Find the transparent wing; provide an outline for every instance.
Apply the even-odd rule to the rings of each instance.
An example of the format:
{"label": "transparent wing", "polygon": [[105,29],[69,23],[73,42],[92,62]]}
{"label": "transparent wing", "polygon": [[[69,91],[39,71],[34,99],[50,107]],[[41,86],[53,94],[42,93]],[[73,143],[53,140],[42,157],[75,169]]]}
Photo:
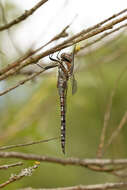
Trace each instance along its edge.
{"label": "transparent wing", "polygon": [[75,44],[72,54],[72,59],[71,68],[70,72],[72,76],[73,73],[74,67],[74,57],[76,46]]}
{"label": "transparent wing", "polygon": [[71,78],[72,88],[72,94],[75,94],[77,91],[77,82],[73,74]]}

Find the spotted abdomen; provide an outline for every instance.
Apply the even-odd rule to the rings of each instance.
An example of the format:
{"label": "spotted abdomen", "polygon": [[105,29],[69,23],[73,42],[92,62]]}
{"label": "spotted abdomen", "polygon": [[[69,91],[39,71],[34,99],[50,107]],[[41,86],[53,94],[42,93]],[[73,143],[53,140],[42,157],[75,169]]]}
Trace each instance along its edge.
{"label": "spotted abdomen", "polygon": [[63,153],[65,154],[65,139],[66,125],[66,121],[65,106],[65,101],[64,90],[62,94],[60,97],[60,102],[61,116],[61,144]]}

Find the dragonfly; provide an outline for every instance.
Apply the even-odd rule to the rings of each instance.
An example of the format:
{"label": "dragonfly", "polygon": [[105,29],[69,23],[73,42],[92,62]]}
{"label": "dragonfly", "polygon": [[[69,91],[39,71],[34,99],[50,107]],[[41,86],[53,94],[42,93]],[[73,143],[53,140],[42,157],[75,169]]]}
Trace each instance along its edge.
{"label": "dragonfly", "polygon": [[65,140],[66,132],[66,108],[67,96],[68,84],[68,80],[71,80],[72,90],[72,94],[76,94],[75,93],[77,90],[77,82],[74,76],[74,55],[76,51],[76,49],[74,46],[72,53],[62,53],[59,58],[57,54],[57,59],[55,59],[50,56],[50,59],[53,61],[58,62],[58,78],[57,83],[58,93],[60,98],[60,102],[61,120],[61,145],[62,151],[65,155],[65,146],[66,138]]}

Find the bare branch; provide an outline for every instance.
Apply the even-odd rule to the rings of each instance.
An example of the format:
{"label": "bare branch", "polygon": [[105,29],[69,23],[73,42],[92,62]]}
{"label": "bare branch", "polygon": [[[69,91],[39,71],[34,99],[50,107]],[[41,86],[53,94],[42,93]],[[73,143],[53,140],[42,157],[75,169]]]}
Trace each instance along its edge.
{"label": "bare branch", "polygon": [[[73,45],[79,42],[89,38],[98,34],[106,30],[110,29],[115,25],[127,19],[127,15],[124,16],[124,17],[117,19],[102,27],[92,31],[93,32],[91,32],[87,34],[82,37],[82,36],[80,37],[79,35],[77,38],[77,34],[61,43],[49,49],[44,52],[43,52],[40,54],[33,57],[31,58],[33,59],[29,59],[26,61],[26,65],[27,65],[38,62],[40,59],[49,55],[63,49]],[[74,39],[74,40],[71,39],[75,38]]]}
{"label": "bare branch", "polygon": [[75,38],[82,36],[100,27],[107,22],[111,20],[124,13],[127,11],[127,9],[125,9],[119,12],[120,13],[115,14],[112,16],[104,20],[93,26],[88,28],[89,29],[84,29],[80,32],[76,34],[69,39],[69,42],[73,41]]}
{"label": "bare branch", "polygon": [[4,95],[16,88],[31,80],[33,79],[45,71],[52,68],[57,67],[57,64],[54,64],[44,67],[44,69],[42,69],[42,70],[35,73],[26,78],[27,79],[22,80],[15,85],[11,87],[0,93],[0,96]]}
{"label": "bare branch", "polygon": [[24,20],[31,15],[39,8],[45,3],[49,0],[42,0],[33,7],[29,10],[25,11],[25,13],[20,16],[9,23],[5,25],[0,27],[0,31],[6,30],[7,29]]}
{"label": "bare branch", "polygon": [[52,138],[44,140],[34,141],[23,144],[18,144],[14,145],[4,146],[0,147],[0,150],[12,149],[13,148],[22,147],[36,144],[47,142],[58,139],[60,138],[58,137],[54,138]]}
{"label": "bare branch", "polygon": [[18,152],[0,152],[0,158],[16,158],[26,160],[36,160],[42,162],[46,162],[55,163],[63,165],[71,165],[87,167],[89,165],[102,166],[121,165],[127,165],[127,159],[85,159],[71,158],[67,158],[65,159],[53,157],[44,156],[33,154],[29,154]]}
{"label": "bare branch", "polygon": [[[54,41],[59,40],[57,39],[63,38],[68,36],[68,33],[66,31],[70,26],[71,25],[67,25],[64,29],[50,40],[45,44],[35,50],[31,51],[30,51],[23,56],[18,59],[13,63],[2,69],[1,68],[0,75],[5,73],[12,69],[13,69],[18,66],[19,66],[21,62],[25,61],[26,59],[39,51]],[[0,78],[0,80],[2,80],[6,78],[11,75],[12,75],[20,69],[24,67],[25,65],[26,67],[26,64],[22,64],[24,65],[10,72],[5,75],[2,75]]]}
{"label": "bare branch", "polygon": [[106,131],[108,126],[108,123],[110,119],[112,104],[113,98],[115,94],[116,90],[116,85],[112,92],[108,103],[107,106],[106,111],[104,115],[104,122],[101,135],[100,139],[100,143],[98,147],[97,156],[99,158],[101,158],[103,155],[105,139],[106,135]]}
{"label": "bare branch", "polygon": [[114,190],[127,187],[127,183],[125,182],[120,182],[118,183],[107,183],[103,184],[89,185],[84,186],[86,185],[79,185],[70,187],[66,187],[52,188],[42,188],[36,189],[32,188],[28,187],[30,188],[23,188],[19,190],[101,190],[116,189]]}
{"label": "bare branch", "polygon": [[1,164],[0,169],[7,169],[11,167],[20,166],[24,164],[22,162],[19,162],[15,163],[6,165],[2,165]]}
{"label": "bare branch", "polygon": [[8,185],[9,184],[21,179],[22,178],[26,176],[31,176],[34,170],[38,168],[39,164],[40,163],[36,163],[34,166],[27,168],[26,168],[22,170],[21,171],[20,173],[16,175],[17,174],[12,174],[10,178],[8,179],[10,180],[8,180],[2,184],[0,184],[0,188],[2,188]]}
{"label": "bare branch", "polygon": [[[104,124],[102,130],[101,136],[100,139],[100,143],[98,147],[97,153],[97,157],[100,158],[101,158],[106,150],[106,148],[104,148],[104,143],[106,135],[106,132],[110,118],[111,114],[112,105],[113,99],[115,95],[117,87],[118,87],[118,83],[126,71],[127,67],[127,65],[122,71],[119,76],[115,82],[114,87],[111,94],[106,110],[104,117]],[[109,145],[106,145],[107,148]]]}
{"label": "bare branch", "polygon": [[120,122],[120,123],[117,128],[118,129],[115,129],[108,141],[106,145],[105,150],[111,145],[113,141],[119,134],[123,127],[127,121],[127,111],[126,111]]}
{"label": "bare branch", "polygon": [[80,51],[81,50],[90,46],[98,42],[108,36],[115,32],[120,30],[121,29],[125,27],[127,27],[127,24],[123,24],[125,25],[120,25],[122,26],[118,27],[115,29],[109,32],[106,32],[96,39],[91,42],[89,42],[86,44],[80,47]]}
{"label": "bare branch", "polygon": [[[104,26],[100,28],[101,25],[110,20],[112,19],[110,18],[115,18],[115,16],[117,16],[122,13],[126,11],[126,9],[122,11],[114,16],[114,15],[111,17],[95,25],[76,34],[59,44],[37,55],[29,58],[26,61],[22,66],[22,67],[18,69],[20,69],[30,64],[32,64],[38,62],[40,59],[49,55],[65,48],[73,45],[79,42],[89,38],[98,34],[106,30],[110,29],[115,25],[127,19],[127,15],[126,15],[121,18],[115,20]],[[11,66],[11,64],[5,68],[0,71],[0,74],[2,74],[8,70],[12,67],[13,67],[13,68],[19,65],[24,59],[20,59],[14,63],[13,62],[13,66]],[[9,76],[9,74],[1,78],[1,80],[2,80]]]}

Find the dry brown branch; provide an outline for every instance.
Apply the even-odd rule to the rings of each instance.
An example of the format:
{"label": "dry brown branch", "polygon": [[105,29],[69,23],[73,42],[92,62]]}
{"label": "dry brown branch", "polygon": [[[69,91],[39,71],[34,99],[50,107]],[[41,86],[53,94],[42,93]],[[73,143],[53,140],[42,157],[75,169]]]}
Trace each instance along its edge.
{"label": "dry brown branch", "polygon": [[[95,25],[76,34],[59,44],[39,54],[35,56],[33,56],[27,59],[25,63],[23,63],[23,65],[16,70],[16,72],[20,70],[22,68],[30,64],[32,64],[38,62],[40,59],[45,57],[49,55],[65,48],[73,45],[79,42],[89,38],[98,34],[106,30],[113,28],[113,26],[127,19],[127,15],[126,15],[121,18],[117,19],[102,27],[100,27],[101,25],[110,20],[112,19],[110,18],[115,18],[116,15],[117,17],[120,13],[115,15]],[[13,68],[18,66],[21,62],[21,60],[14,63]],[[2,80],[9,76],[11,74],[8,74],[4,76],[0,79]],[[0,72],[1,76],[3,74],[3,70],[1,70]],[[123,11],[120,12],[125,12],[125,10]],[[11,64],[8,66],[11,67]],[[8,68],[4,68],[5,70]],[[14,72],[13,73],[14,75]]]}
{"label": "dry brown branch", "polygon": [[100,138],[100,143],[98,147],[97,153],[97,157],[100,158],[103,156],[104,148],[104,146],[106,134],[107,129],[109,120],[110,120],[111,111],[113,98],[115,94],[116,90],[116,89],[115,87],[111,94],[109,101],[107,105],[106,111],[104,115],[104,122]]}
{"label": "dry brown branch", "polygon": [[21,75],[28,76],[38,72],[39,71],[31,69],[29,70],[22,70],[14,74],[17,75]]}
{"label": "dry brown branch", "polygon": [[0,31],[1,31],[5,30],[15,25],[16,24],[20,23],[21,22],[27,18],[31,15],[39,8],[45,3],[49,0],[42,0],[33,7],[29,10],[25,11],[24,14],[23,14],[9,23],[5,25],[0,27]]}
{"label": "dry brown branch", "polygon": [[22,169],[20,173],[18,174],[12,174],[10,178],[8,180],[2,184],[0,184],[0,188],[2,188],[8,185],[9,184],[21,179],[22,178],[26,176],[31,176],[34,170],[38,168],[39,164],[40,163],[37,163],[33,166],[28,168]]}
{"label": "dry brown branch", "polygon": [[106,32],[96,39],[91,42],[86,43],[86,44],[80,47],[80,51],[81,50],[90,46],[100,41],[106,37],[117,31],[118,31],[123,28],[126,27],[127,27],[127,24],[123,24],[125,25],[120,25],[122,26],[118,27],[115,29],[109,32]]}
{"label": "dry brown branch", "polygon": [[1,164],[0,169],[7,169],[11,167],[20,166],[24,164],[22,162],[19,162],[15,163],[6,165],[2,165]]}
{"label": "dry brown branch", "polygon": [[127,15],[124,16],[109,23],[100,28],[98,28],[92,31],[85,35],[84,34],[82,38],[82,36],[76,39],[74,39],[74,41],[69,43],[69,41],[67,47],[71,45],[70,44],[72,45],[84,40],[94,36],[105,31],[113,28],[114,26],[115,25],[122,22],[127,19]]}
{"label": "dry brown branch", "polygon": [[23,64],[18,66],[19,67],[14,66],[14,68],[8,72],[6,72],[2,75],[0,77],[0,81],[5,79],[8,78],[8,77],[13,75],[19,72],[22,68],[26,66],[26,65],[24,62]]}
{"label": "dry brown branch", "polygon": [[120,171],[116,172],[118,171],[116,171],[112,172],[113,176],[114,174],[115,176],[123,179],[123,178],[127,178],[127,172],[125,170],[124,172],[122,171],[118,172]]}
{"label": "dry brown branch", "polygon": [[125,188],[127,187],[127,183],[125,182],[121,182],[117,183],[107,183],[103,184],[89,185],[84,186],[86,185],[79,185],[70,187],[66,187],[52,188],[41,188],[37,189],[29,187],[30,188],[23,188],[19,190],[104,190],[113,189],[117,190],[115,189]]}
{"label": "dry brown branch", "polygon": [[110,174],[113,174],[114,176],[114,172],[116,172],[124,170],[126,168],[125,165],[120,167],[107,167],[97,166],[93,165],[95,166],[91,165],[88,165],[87,168],[94,171],[99,172],[106,172]]}
{"label": "dry brown branch", "polygon": [[[121,18],[115,20],[104,26],[100,28],[98,28],[92,31],[85,35],[81,36],[80,37],[79,33],[59,44],[49,49],[44,52],[43,52],[40,54],[33,57],[32,60],[29,60],[29,59],[26,61],[27,65],[38,62],[40,59],[49,55],[63,49],[73,45],[79,42],[94,36],[106,30],[110,29],[115,25],[127,19],[127,15],[126,15]],[[87,28],[86,30],[88,30]]]}
{"label": "dry brown branch", "polygon": [[45,71],[52,68],[57,67],[57,64],[51,64],[53,65],[46,66],[40,71],[37,72],[29,76],[25,79],[22,80],[15,85],[11,87],[0,93],[0,96],[4,95],[16,88],[31,80],[33,79]]}
{"label": "dry brown branch", "polygon": [[95,166],[101,166],[99,167],[106,166],[116,166],[127,165],[127,159],[87,159],[71,158],[65,158],[67,159],[52,157],[44,156],[33,154],[29,154],[18,152],[0,152],[0,158],[16,158],[26,160],[36,160],[42,162],[46,162],[55,163],[63,165],[72,165],[86,167],[90,165]]}
{"label": "dry brown branch", "polygon": [[54,140],[59,139],[59,137],[55,137],[57,138],[52,138],[44,140],[34,141],[22,144],[18,144],[14,145],[4,146],[0,147],[0,150],[5,150],[14,148],[21,147],[28,146],[41,143],[48,142]]}
{"label": "dry brown branch", "polygon": [[[2,69],[1,68],[0,75],[5,73],[12,69],[13,69],[18,66],[20,66],[20,63],[26,60],[26,59],[39,51],[54,41],[59,40],[57,39],[63,38],[68,36],[68,33],[66,31],[70,26],[71,25],[67,25],[64,29],[50,40],[45,44],[35,50],[31,51],[30,51],[23,56],[19,58],[13,63]],[[16,70],[14,70],[9,73],[8,73],[2,77],[0,77],[0,80],[2,80],[11,75],[15,73],[16,71],[17,73],[17,69],[14,69]],[[19,70],[20,69],[23,67],[21,66],[22,67],[18,68]],[[22,65],[25,66],[25,64]]]}
{"label": "dry brown branch", "polygon": [[[104,140],[105,142],[106,133],[107,129],[111,114],[112,105],[113,99],[115,95],[117,87],[118,87],[118,83],[126,71],[127,67],[127,65],[122,71],[119,76],[115,82],[111,95],[109,99],[109,101],[107,105],[106,111],[104,117],[104,122],[101,135],[100,140],[100,141],[97,152],[97,157],[100,158],[102,157],[106,149],[105,147],[104,149],[104,142],[105,144]],[[108,146],[110,145],[106,145],[106,147]]]}
{"label": "dry brown branch", "polygon": [[115,129],[108,141],[105,147],[105,152],[107,148],[111,145],[113,141],[119,134],[123,127],[127,121],[127,111],[126,111],[121,120],[119,125],[118,125],[117,129]]}
{"label": "dry brown branch", "polygon": [[78,37],[83,36],[88,33],[100,27],[107,22],[111,20],[124,13],[127,11],[127,9],[125,9],[119,12],[120,13],[115,14],[108,18],[104,20],[93,26],[88,28],[89,29],[84,29],[80,32],[76,34],[69,39],[70,42],[74,40],[74,39]]}
{"label": "dry brown branch", "polygon": [[[107,32],[103,34],[98,38],[94,40],[91,42],[89,42],[84,45],[80,47],[80,51],[81,50],[90,46],[100,41],[111,34],[115,32],[120,30],[121,29],[125,27],[127,27],[127,24],[125,24],[123,25],[119,27],[118,27],[110,32]],[[36,53],[46,46],[47,45],[56,39],[63,37],[65,30],[69,28],[67,27],[71,26],[69,25],[67,26],[57,35],[44,45],[40,47],[34,51],[29,52],[26,57],[25,56],[23,60],[20,59],[20,61],[22,61],[26,59],[30,56]],[[37,73],[37,71],[33,70],[35,71],[31,70],[27,70],[29,71],[20,71],[15,74],[24,75],[30,75],[34,73]],[[15,67],[15,63],[19,64],[18,63],[20,62],[14,62],[14,66],[13,64],[11,64],[4,69],[0,71],[2,72],[0,73],[4,73],[8,71],[14,67]],[[2,77],[0,77],[0,80],[2,80],[6,78],[11,75],[12,75],[16,72],[15,70],[13,71],[12,72],[7,74],[8,75],[2,75]],[[18,70],[20,70],[19,67]],[[84,57],[84,54],[83,55]]]}

